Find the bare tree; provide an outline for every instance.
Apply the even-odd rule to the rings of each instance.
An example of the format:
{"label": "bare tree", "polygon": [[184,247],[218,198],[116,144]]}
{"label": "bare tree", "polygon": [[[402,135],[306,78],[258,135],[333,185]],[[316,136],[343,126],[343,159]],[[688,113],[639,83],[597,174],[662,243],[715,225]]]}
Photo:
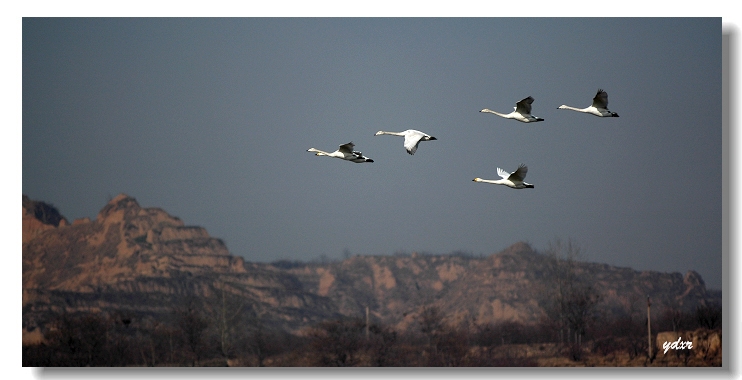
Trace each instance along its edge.
{"label": "bare tree", "polygon": [[55,316],[51,323],[51,329],[43,334],[52,355],[46,359],[49,366],[119,366],[127,364],[127,360],[130,360],[128,341],[127,337],[119,334],[115,331],[114,322],[108,315],[97,311],[80,312],[72,314],[65,311]]}
{"label": "bare tree", "polygon": [[564,342],[565,337],[568,343],[572,343],[576,346],[574,354],[579,354],[582,339],[589,324],[594,321],[596,307],[602,298],[591,282],[591,278],[585,277],[589,274],[579,271],[578,260],[583,255],[583,250],[579,244],[570,238],[565,242],[559,239],[550,242],[546,253],[549,259],[547,274],[550,279],[551,288],[547,293],[545,309],[550,318],[556,321],[556,325],[560,331],[560,341]]}
{"label": "bare tree", "polygon": [[200,309],[194,296],[187,296],[183,301],[182,306],[175,311],[178,326],[183,336],[185,345],[189,352],[192,359],[191,364],[198,367],[204,343],[203,335],[208,326],[206,319],[201,314]]}
{"label": "bare tree", "polygon": [[389,366],[402,366],[406,364],[404,354],[399,348],[397,332],[390,328],[380,324],[372,324],[369,328],[371,336],[367,342],[369,354],[371,358],[371,365],[382,367]]}
{"label": "bare tree", "polygon": [[433,352],[437,352],[437,338],[442,332],[444,326],[443,321],[443,316],[438,307],[425,305],[420,313],[418,322],[420,326],[420,331],[427,337],[429,347]]}
{"label": "bare tree", "polygon": [[697,307],[695,313],[696,321],[700,327],[710,329],[714,329],[721,326],[722,314],[722,310],[720,306],[713,304],[708,305],[702,305]]}
{"label": "bare tree", "polygon": [[217,291],[215,295],[212,299],[212,318],[217,331],[217,336],[220,354],[225,358],[230,358],[234,353],[235,345],[237,338],[241,335],[239,329],[246,303],[244,299],[237,296],[228,290],[229,285],[225,281],[219,280],[217,283]]}
{"label": "bare tree", "polygon": [[359,360],[358,353],[363,348],[365,340],[364,336],[365,326],[364,322],[360,319],[352,319],[348,320],[336,320],[319,323],[310,335],[310,346],[313,352],[316,356],[316,363],[321,366],[336,366],[341,367],[357,365]]}
{"label": "bare tree", "polygon": [[279,332],[268,328],[263,322],[263,320],[256,310],[246,313],[247,318],[246,320],[249,332],[245,338],[247,351],[253,354],[257,359],[257,366],[262,367],[266,359],[272,355],[282,352],[284,350],[283,337]]}
{"label": "bare tree", "polygon": [[667,330],[671,330],[675,332],[679,331],[684,328],[686,318],[684,314],[680,308],[676,306],[670,306],[665,308],[663,312],[660,316],[659,323],[659,331]]}

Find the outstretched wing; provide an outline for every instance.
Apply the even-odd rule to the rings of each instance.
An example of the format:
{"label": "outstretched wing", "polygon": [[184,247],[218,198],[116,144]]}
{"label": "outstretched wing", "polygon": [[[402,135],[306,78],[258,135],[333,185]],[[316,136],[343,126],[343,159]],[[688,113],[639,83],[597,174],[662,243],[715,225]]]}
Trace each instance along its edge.
{"label": "outstretched wing", "polygon": [[525,98],[518,102],[517,101],[515,109],[518,113],[525,114],[530,114],[534,100],[535,99],[530,96],[526,98]]}
{"label": "outstretched wing", "polygon": [[414,155],[418,147],[420,141],[424,135],[422,133],[415,131],[405,133],[404,147],[410,155]]}
{"label": "outstretched wing", "polygon": [[522,164],[520,164],[517,170],[511,174],[508,178],[510,180],[513,182],[522,182],[524,179],[527,173],[528,169],[526,165]]}
{"label": "outstretched wing", "polygon": [[355,145],[351,142],[348,143],[340,145],[338,151],[339,151],[346,154],[351,154],[353,153],[353,149]]}
{"label": "outstretched wing", "polygon": [[497,174],[504,179],[508,179],[508,178],[511,174],[498,167],[497,170]]}
{"label": "outstretched wing", "polygon": [[601,108],[606,109],[608,104],[608,97],[607,92],[606,92],[601,89],[599,89],[593,100],[592,106],[596,108]]}

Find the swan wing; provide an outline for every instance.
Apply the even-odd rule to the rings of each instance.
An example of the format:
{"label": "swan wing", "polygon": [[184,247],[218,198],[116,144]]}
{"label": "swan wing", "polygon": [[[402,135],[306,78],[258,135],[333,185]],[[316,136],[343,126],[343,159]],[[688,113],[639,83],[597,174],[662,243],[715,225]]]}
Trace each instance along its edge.
{"label": "swan wing", "polygon": [[353,149],[355,145],[351,142],[345,144],[343,144],[339,146],[338,151],[342,153],[349,154],[354,154]]}
{"label": "swan wing", "polygon": [[513,182],[523,182],[528,170],[527,166],[523,164],[521,164],[516,171],[511,174],[508,178],[510,180]]}
{"label": "swan wing", "polygon": [[508,179],[511,174],[504,170],[498,167],[497,170],[497,174],[504,179]]}
{"label": "swan wing", "polygon": [[593,100],[592,106],[596,108],[603,108],[603,109],[607,108],[608,102],[608,97],[607,92],[606,92],[601,89],[599,89]]}
{"label": "swan wing", "polygon": [[408,153],[412,155],[416,152],[420,140],[426,135],[421,132],[413,130],[407,130],[405,134],[404,146]]}
{"label": "swan wing", "polygon": [[515,108],[516,112],[523,114],[530,114],[534,100],[535,99],[530,96],[516,103],[516,107]]}

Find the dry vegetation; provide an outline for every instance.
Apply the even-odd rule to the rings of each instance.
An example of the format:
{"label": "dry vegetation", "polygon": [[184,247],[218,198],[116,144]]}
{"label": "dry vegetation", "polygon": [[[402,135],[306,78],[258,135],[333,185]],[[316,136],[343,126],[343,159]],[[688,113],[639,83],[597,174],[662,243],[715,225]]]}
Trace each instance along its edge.
{"label": "dry vegetation", "polygon": [[[554,240],[543,254],[520,242],[500,253],[478,258],[454,254],[443,256],[419,254],[372,257],[348,256],[341,262],[255,264],[230,255],[224,243],[199,227],[190,227],[159,209],[140,207],[133,198],[121,194],[102,209],[96,221],[84,220],[67,224],[54,208],[24,198],[23,293],[23,366],[343,366],[424,367],[611,366],[721,366],[721,296],[707,291],[698,273],[661,274],[580,262],[581,248],[575,241]],[[662,340],[681,336],[694,339],[694,349],[661,352]],[[652,294],[653,355],[648,355],[646,294]]]}
{"label": "dry vegetation", "polygon": [[[671,350],[665,355],[659,347],[653,347],[654,357],[648,358],[645,321],[628,318],[589,324],[582,339],[574,339],[574,335],[559,331],[551,320],[528,326],[515,322],[454,327],[447,324],[445,316],[435,307],[428,308],[408,331],[400,331],[375,323],[367,325],[362,318],[325,321],[297,334],[266,328],[257,316],[232,304],[220,310],[213,308],[209,316],[202,311],[209,309],[196,298],[184,298],[180,306],[174,308],[170,320],[139,319],[120,314],[84,313],[58,315],[51,329],[44,334],[43,343],[23,346],[23,366],[61,366],[324,366],[447,367],[629,366],[722,366],[721,348],[697,341],[692,350]],[[654,322],[659,330],[674,326],[682,331],[694,330],[719,333],[721,309],[710,307],[697,309],[695,313],[667,313]]]}

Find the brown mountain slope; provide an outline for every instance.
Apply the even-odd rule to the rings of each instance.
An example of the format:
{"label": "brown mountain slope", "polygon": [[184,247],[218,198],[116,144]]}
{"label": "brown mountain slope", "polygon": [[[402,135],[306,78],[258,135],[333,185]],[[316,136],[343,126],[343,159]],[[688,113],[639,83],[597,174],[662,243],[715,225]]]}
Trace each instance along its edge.
{"label": "brown mountain slope", "polygon": [[[121,194],[104,206],[94,221],[80,220],[70,224],[60,215],[40,219],[34,210],[44,202],[33,202],[24,197],[23,220],[23,331],[44,328],[54,313],[98,310],[110,313],[127,313],[152,320],[166,319],[185,298],[194,297],[201,300],[204,313],[214,313],[214,299],[227,292],[235,303],[244,306],[266,324],[292,331],[299,331],[322,320],[344,316],[362,317],[367,306],[373,320],[401,328],[413,327],[424,307],[436,306],[449,323],[486,323],[512,320],[527,324],[537,322],[547,315],[546,309],[553,297],[553,260],[524,243],[517,243],[502,252],[485,257],[458,255],[358,256],[339,262],[284,265],[252,263],[231,255],[222,241],[212,237],[201,227],[189,226],[159,208],[142,208],[134,198]],[[721,304],[721,293],[707,291],[699,275],[691,270],[684,276],[678,273],[643,272],[601,264],[575,262],[574,274],[601,296],[598,311],[605,316],[642,312],[648,294],[656,311],[671,308],[687,310],[709,303]]]}
{"label": "brown mountain slope", "polygon": [[[332,299],[342,315],[362,316],[367,305],[377,320],[403,328],[411,326],[425,307],[435,306],[442,311],[449,324],[474,324],[514,321],[529,324],[538,322],[547,316],[545,309],[554,293],[550,291],[554,284],[549,280],[551,263],[548,256],[535,252],[527,243],[517,243],[502,252],[485,257],[411,255],[407,257],[377,256],[361,256],[323,266],[293,268],[289,271],[300,278],[308,290]],[[601,264],[577,262],[575,271],[577,276],[590,285],[601,298],[598,310],[601,315],[613,317],[620,315],[646,313],[646,295],[651,296],[655,310],[673,309],[688,311],[699,305],[722,302],[719,293],[708,293],[701,277],[691,270],[684,276],[678,273],[643,272]]]}
{"label": "brown mountain slope", "polygon": [[54,313],[84,311],[125,312],[149,316],[156,319],[170,315],[188,296],[203,300],[212,298],[224,288],[232,296],[238,296],[254,313],[265,314],[265,319],[284,328],[292,328],[291,322],[298,320],[316,321],[335,316],[327,304],[329,300],[303,291],[302,286],[296,279],[267,264],[245,264],[243,259],[230,255],[223,241],[212,237],[201,227],[187,226],[180,220],[157,208],[141,208],[134,198],[121,194],[113,199],[100,211],[96,220],[79,222],[54,228],[39,224],[28,216],[24,207],[23,282],[23,311],[24,329],[31,330],[44,325]]}

